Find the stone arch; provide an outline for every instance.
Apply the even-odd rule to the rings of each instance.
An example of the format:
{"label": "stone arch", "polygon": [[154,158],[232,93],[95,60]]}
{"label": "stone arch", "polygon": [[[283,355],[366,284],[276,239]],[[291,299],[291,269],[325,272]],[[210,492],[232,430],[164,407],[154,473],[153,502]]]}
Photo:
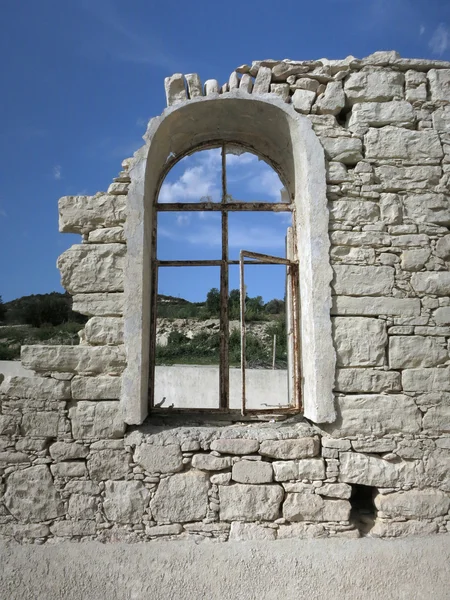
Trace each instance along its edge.
{"label": "stone arch", "polygon": [[249,96],[238,91],[225,94],[198,98],[167,108],[160,117],[151,120],[144,138],[146,143],[135,155],[130,169],[131,183],[129,188],[126,225],[127,255],[125,274],[125,298],[124,333],[128,364],[123,376],[121,402],[125,421],[129,424],[140,424],[147,415],[148,393],[151,269],[151,241],[154,222],[154,203],[164,176],[181,156],[198,147],[213,141],[239,143],[264,158],[277,170],[295,203],[294,216],[297,234],[300,278],[302,368],[304,416],[315,422],[332,422],[335,418],[333,394],[335,359],[330,319],[332,270],[329,261],[328,216],[324,151],[307,118],[297,113],[294,108],[272,94]]}

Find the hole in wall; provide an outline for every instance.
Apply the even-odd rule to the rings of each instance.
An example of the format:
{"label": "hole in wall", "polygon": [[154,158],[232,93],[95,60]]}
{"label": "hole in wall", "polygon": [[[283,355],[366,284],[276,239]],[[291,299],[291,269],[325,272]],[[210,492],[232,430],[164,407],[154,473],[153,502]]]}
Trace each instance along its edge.
{"label": "hole in wall", "polygon": [[339,125],[343,126],[341,127],[346,127],[348,118],[349,118],[351,111],[351,107],[345,107],[336,115],[336,119]]}
{"label": "hole in wall", "polygon": [[377,513],[374,502],[374,498],[378,491],[375,487],[357,484],[353,484],[351,498],[350,497],[351,511],[350,520],[362,535],[367,535],[374,525]]}

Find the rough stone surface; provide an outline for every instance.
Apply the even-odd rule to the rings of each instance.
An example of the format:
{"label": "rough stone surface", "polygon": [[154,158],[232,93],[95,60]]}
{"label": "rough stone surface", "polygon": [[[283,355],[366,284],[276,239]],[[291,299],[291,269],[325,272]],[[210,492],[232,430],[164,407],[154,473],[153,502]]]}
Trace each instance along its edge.
{"label": "rough stone surface", "polygon": [[224,521],[273,521],[279,517],[280,507],[284,494],[283,489],[278,485],[246,485],[237,483],[229,486],[219,486],[220,510],[220,519]]}
{"label": "rough stone surface", "polygon": [[87,343],[91,345],[118,345],[123,344],[123,320],[116,317],[93,317],[85,324],[84,331],[84,336]]}
{"label": "rough stone surface", "polygon": [[202,520],[206,515],[208,504],[208,498],[207,494],[209,487],[209,483],[208,476],[204,473],[193,470],[186,473],[178,474],[162,479],[155,495],[151,501],[150,505],[153,517],[158,523],[183,522]]}
{"label": "rough stone surface", "polygon": [[107,374],[116,375],[121,374],[125,365],[125,357],[123,347],[96,347],[74,346],[47,346],[34,345],[21,347],[21,360],[24,367],[40,372],[74,372],[87,375]]}
{"label": "rough stone surface", "polygon": [[261,443],[259,454],[273,458],[285,460],[308,458],[316,456],[319,452],[319,441],[315,438],[301,438],[294,440],[268,440]]}
{"label": "rough stone surface", "polygon": [[410,131],[406,129],[388,126],[380,129],[371,128],[365,136],[364,141],[366,148],[366,158],[387,160],[396,159],[401,159],[410,164],[438,164],[443,156],[442,147],[437,133],[433,130],[415,131]]}
{"label": "rough stone surface", "polygon": [[429,489],[431,490],[413,490],[384,495],[379,493],[375,498],[374,502],[378,511],[382,511],[385,518],[389,518],[404,517],[413,519],[432,518],[447,514],[450,508],[450,497],[442,491]]}
{"label": "rough stone surface", "polygon": [[231,467],[232,462],[230,457],[217,457],[213,455],[207,454],[195,454],[192,460],[192,464],[194,468],[210,471],[217,471],[225,469]]}
{"label": "rough stone surface", "polygon": [[292,103],[296,111],[303,114],[308,114],[310,111],[316,95],[315,92],[303,89],[296,89],[292,97]]}
{"label": "rough stone surface", "polygon": [[231,523],[230,533],[229,537],[230,541],[242,541],[265,540],[276,540],[276,532],[274,529],[253,523],[245,523],[236,521],[236,522]]}
{"label": "rough stone surface", "polygon": [[122,437],[125,430],[125,425],[119,409],[119,402],[113,401],[96,402],[80,401],[71,405],[69,409],[69,414],[72,424],[72,433],[75,439],[110,438],[117,438]]}
{"label": "rough stone surface", "polygon": [[258,451],[260,443],[256,440],[250,439],[232,439],[220,438],[211,442],[210,449],[225,454],[235,454],[240,455],[251,454]]}
{"label": "rough stone surface", "polygon": [[334,265],[335,278],[333,285],[335,294],[342,296],[367,296],[376,295],[380,296],[389,295],[394,285],[394,270],[390,267],[353,266],[345,265]]}
{"label": "rough stone surface", "polygon": [[336,317],[334,320],[334,337],[336,346],[337,360],[338,366],[382,366],[384,363],[385,348],[387,341],[386,327],[384,322],[377,319],[358,317]]}
{"label": "rough stone surface", "polygon": [[92,293],[74,294],[73,299],[73,310],[81,314],[89,316],[119,316],[123,314],[123,310],[124,294],[119,292],[117,293]]}
{"label": "rough stone surface", "polygon": [[320,480],[325,478],[325,464],[322,458],[314,458],[312,459],[305,459],[298,461],[279,461],[273,462],[273,465],[275,481],[286,481],[298,479]]}
{"label": "rough stone surface", "polygon": [[65,381],[58,381],[48,378],[34,377],[6,376],[0,386],[0,393],[11,398],[50,400],[67,400],[71,398],[70,383]]}
{"label": "rough stone surface", "polygon": [[126,217],[126,202],[123,196],[110,195],[104,194],[98,194],[94,196],[67,196],[60,198],[58,203],[59,215],[59,231],[71,233],[88,233],[101,227],[108,228],[114,227],[124,222]]}
{"label": "rough stone surface", "polygon": [[416,368],[421,367],[433,367],[446,362],[449,358],[448,350],[438,339],[428,336],[391,336],[389,343],[389,357],[390,367],[393,369]]}
{"label": "rough stone surface", "polygon": [[273,478],[273,470],[270,463],[261,461],[240,460],[234,464],[232,470],[232,479],[237,482],[247,484],[259,484],[272,482]]}
{"label": "rough stone surface", "polygon": [[421,272],[419,273],[413,273],[411,280],[411,284],[416,292],[419,294],[432,294],[440,296],[445,296],[450,295],[450,272]]}
{"label": "rough stone surface", "polygon": [[356,104],[352,110],[348,125],[350,130],[354,130],[359,128],[378,127],[383,127],[389,125],[394,125],[398,127],[403,127],[412,128],[415,120],[415,116],[413,108],[409,102],[403,101],[394,101],[390,102],[367,102]]}
{"label": "rough stone surface", "polygon": [[109,520],[119,523],[135,523],[140,522],[148,503],[150,495],[148,491],[140,481],[107,481],[105,485],[105,500],[103,504],[103,508],[106,516]]}
{"label": "rough stone surface", "polygon": [[172,444],[165,446],[142,444],[136,448],[134,455],[134,461],[145,469],[148,473],[173,473],[182,470],[183,466],[182,459],[182,454],[179,445]]}
{"label": "rough stone surface", "polygon": [[121,381],[120,377],[103,376],[91,377],[74,376],[71,381],[72,397],[75,400],[118,400],[120,396]]}
{"label": "rough stone surface", "polygon": [[378,457],[356,453],[345,452],[341,454],[341,464],[339,477],[339,481],[347,483],[357,483],[361,485],[380,487],[400,487],[404,485],[414,485],[418,477],[415,462],[402,462],[392,463]]}
{"label": "rough stone surface", "polygon": [[404,74],[393,71],[370,71],[368,72],[359,72],[351,74],[345,83],[345,93],[348,100],[351,104],[359,102],[383,102],[391,100],[395,97],[401,98],[403,96]]}
{"label": "rough stone surface", "polygon": [[392,392],[401,391],[401,378],[400,373],[373,369],[346,368],[337,370],[335,389],[338,391],[350,393],[369,393]]}
{"label": "rough stone surface", "polygon": [[283,505],[283,517],[289,521],[315,521],[319,522],[324,521],[348,521],[350,514],[350,503],[345,500],[326,500],[317,495],[297,493],[288,493]]}
{"label": "rough stone surface", "polygon": [[128,473],[129,463],[129,456],[127,452],[110,449],[105,449],[91,452],[88,463],[89,476],[95,481],[108,480],[117,480],[124,479]]}

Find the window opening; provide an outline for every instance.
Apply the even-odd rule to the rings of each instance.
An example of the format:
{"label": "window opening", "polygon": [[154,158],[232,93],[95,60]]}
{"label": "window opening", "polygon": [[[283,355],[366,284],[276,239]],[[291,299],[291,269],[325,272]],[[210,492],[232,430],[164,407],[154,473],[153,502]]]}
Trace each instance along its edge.
{"label": "window opening", "polygon": [[[192,167],[186,168],[187,160],[182,158],[171,170],[178,168],[178,179],[174,182],[163,182],[158,198],[152,245],[153,260],[150,362],[150,407],[154,410],[176,409],[213,410],[226,411],[240,408],[242,413],[298,411],[300,407],[298,311],[298,268],[293,241],[292,227],[287,228],[286,250],[278,255],[260,253],[242,249],[246,240],[245,226],[252,214],[272,213],[272,217],[291,221],[292,207],[275,171],[259,168],[260,159],[243,148],[233,145],[220,144],[191,154],[199,158]],[[212,306],[216,307],[217,319],[210,324],[216,328],[214,349],[210,348],[209,361],[213,356],[218,358],[217,403],[209,397],[205,400],[204,388],[211,377],[207,370],[198,373],[198,384],[202,389],[202,397],[192,408],[186,395],[171,392],[172,400],[164,394],[164,385],[169,389],[168,380],[162,376],[161,363],[173,367],[177,352],[171,353],[177,344],[186,352],[195,345],[182,333],[169,332],[166,337],[166,349],[161,348],[161,319],[170,304],[164,296],[166,288],[163,284],[169,276],[179,282],[177,272],[181,269],[185,272],[206,271],[215,266],[219,281],[204,296],[203,308],[198,301],[198,310],[211,311]],[[243,293],[246,271],[257,265],[261,268],[278,266],[285,270],[286,287],[285,291],[286,319],[285,328],[288,384],[283,401],[254,407],[245,392],[249,385],[245,339],[247,326],[245,317],[246,297]],[[245,180],[247,192],[245,196],[252,196],[252,185],[245,170],[237,171],[233,168],[239,160],[241,164],[257,166],[256,176],[263,193],[254,200],[239,197],[239,187]],[[234,356],[230,352],[230,335],[236,343],[236,335],[240,336],[241,346],[239,389],[237,393],[235,372],[230,386],[230,369]],[[236,242],[230,246],[229,222],[234,220],[240,212],[244,229],[240,251],[236,251]],[[184,242],[200,234],[192,225],[192,218],[203,221],[200,238],[208,248],[203,255]],[[230,330],[230,309],[238,299],[240,331]],[[236,267],[241,273],[240,293],[235,288],[230,291],[230,271]],[[275,351],[270,368],[277,366],[276,338],[274,342]],[[184,311],[172,301],[172,314]],[[186,314],[194,308],[185,306]],[[190,391],[195,399],[195,389]]]}
{"label": "window opening", "polygon": [[374,502],[374,497],[377,495],[378,491],[375,487],[356,484],[352,484],[352,491],[350,499],[351,507],[351,511],[350,520],[360,532],[363,535],[368,534],[374,525],[376,519],[377,511]]}

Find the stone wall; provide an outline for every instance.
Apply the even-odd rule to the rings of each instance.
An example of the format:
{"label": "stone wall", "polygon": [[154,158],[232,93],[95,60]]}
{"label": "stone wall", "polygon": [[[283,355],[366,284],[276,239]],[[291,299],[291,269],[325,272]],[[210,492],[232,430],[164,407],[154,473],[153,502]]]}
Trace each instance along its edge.
{"label": "stone wall", "polygon": [[58,261],[64,287],[74,296],[74,309],[91,317],[83,330],[80,347],[23,347],[22,365],[38,373],[38,378],[6,377],[0,387],[0,535],[39,542],[55,538],[149,540],[162,538],[270,539],[292,537],[357,536],[366,530],[350,513],[350,496],[365,488],[373,503],[371,535],[389,536],[450,531],[450,268],[450,63],[402,59],[396,53],[381,52],[360,61],[351,57],[342,61],[265,61],[239,67],[221,89],[213,79],[202,86],[196,75],[176,75],[165,80],[169,105],[205,94],[218,97],[236,89],[245,97],[275,93],[309,120],[324,149],[327,168],[327,195],[329,202],[333,306],[333,338],[337,356],[335,392],[337,420],[329,425],[309,424],[298,417],[279,423],[214,423],[201,425],[173,419],[162,422],[151,416],[143,426],[126,427],[120,411],[121,375],[126,365],[127,350],[123,340],[123,272],[127,248],[124,230],[131,159],[123,162],[124,169],[105,193],[60,199],[60,231],[82,234],[82,243],[67,250]]}

